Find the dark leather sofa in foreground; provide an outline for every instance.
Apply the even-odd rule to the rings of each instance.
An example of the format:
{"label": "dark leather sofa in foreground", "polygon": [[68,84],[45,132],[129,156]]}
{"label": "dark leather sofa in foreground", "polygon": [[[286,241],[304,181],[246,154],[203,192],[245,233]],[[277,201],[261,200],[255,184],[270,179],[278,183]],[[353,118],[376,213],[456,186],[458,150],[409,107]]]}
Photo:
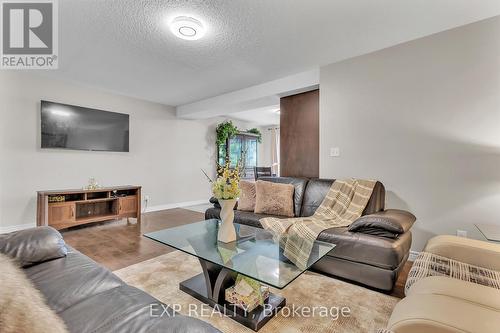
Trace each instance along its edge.
{"label": "dark leather sofa in foreground", "polygon": [[[327,229],[319,235],[319,240],[336,244],[335,248],[325,257],[313,266],[313,270],[351,280],[377,289],[389,291],[393,288],[399,274],[408,258],[412,239],[410,229],[415,221],[415,216],[408,212],[400,210],[385,210],[385,187],[378,181],[362,217],[348,227]],[[263,177],[259,180],[281,183],[293,184],[295,188],[294,197],[294,213],[296,217],[304,217],[311,216],[322,202],[334,180],[324,179],[311,179],[284,177]],[[262,227],[259,220],[270,215],[235,210],[235,222],[248,225]],[[219,218],[220,207],[216,201],[214,207],[209,209],[205,213],[205,219]]]}
{"label": "dark leather sofa in foreground", "polygon": [[[23,267],[24,272],[34,285],[44,296],[49,306],[64,322],[70,332],[79,333],[131,333],[168,333],[213,333],[219,331],[203,321],[178,314],[150,295],[125,283],[115,275],[79,252],[65,245],[61,235],[56,230],[49,227],[41,227],[0,235],[0,252],[16,259]],[[168,310],[163,314],[163,305]],[[169,277],[165,277],[167,284]]]}

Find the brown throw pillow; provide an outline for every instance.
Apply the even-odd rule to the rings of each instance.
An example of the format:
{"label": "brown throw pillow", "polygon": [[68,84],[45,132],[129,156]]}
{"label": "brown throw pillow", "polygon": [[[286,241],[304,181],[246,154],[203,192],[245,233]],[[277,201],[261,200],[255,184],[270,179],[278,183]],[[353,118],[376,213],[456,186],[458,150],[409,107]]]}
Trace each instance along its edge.
{"label": "brown throw pillow", "polygon": [[256,181],[256,198],[255,213],[290,217],[294,217],[294,205],[293,201],[294,191],[294,186],[291,184],[283,184],[264,181]]}
{"label": "brown throw pillow", "polygon": [[241,193],[238,202],[237,210],[244,211],[249,211],[253,212],[255,210],[256,198],[256,189],[255,182],[241,180],[239,184],[240,190],[241,188]]}
{"label": "brown throw pillow", "polygon": [[45,303],[42,294],[34,287],[32,283],[10,258],[0,253],[0,332],[5,333],[25,333],[23,332],[43,333],[47,332],[54,333],[68,333],[64,323]]}

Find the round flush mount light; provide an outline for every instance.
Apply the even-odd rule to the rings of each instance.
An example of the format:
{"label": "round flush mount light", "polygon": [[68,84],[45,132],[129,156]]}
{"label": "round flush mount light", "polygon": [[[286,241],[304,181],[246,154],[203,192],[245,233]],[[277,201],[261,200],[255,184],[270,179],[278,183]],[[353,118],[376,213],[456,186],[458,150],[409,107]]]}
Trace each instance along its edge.
{"label": "round flush mount light", "polygon": [[198,20],[194,18],[187,16],[181,16],[174,18],[170,24],[170,28],[173,34],[178,37],[182,39],[189,40],[197,40],[201,38],[205,35],[205,29],[202,23]]}

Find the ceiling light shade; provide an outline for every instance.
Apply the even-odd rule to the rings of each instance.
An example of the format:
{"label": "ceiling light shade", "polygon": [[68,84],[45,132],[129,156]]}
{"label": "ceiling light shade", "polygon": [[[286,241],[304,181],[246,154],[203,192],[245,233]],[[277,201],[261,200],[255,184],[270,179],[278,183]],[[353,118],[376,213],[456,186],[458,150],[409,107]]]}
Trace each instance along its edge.
{"label": "ceiling light shade", "polygon": [[170,28],[173,34],[178,37],[182,39],[189,40],[197,40],[201,38],[205,35],[205,29],[202,23],[198,20],[194,18],[186,16],[181,16],[174,18],[170,24]]}

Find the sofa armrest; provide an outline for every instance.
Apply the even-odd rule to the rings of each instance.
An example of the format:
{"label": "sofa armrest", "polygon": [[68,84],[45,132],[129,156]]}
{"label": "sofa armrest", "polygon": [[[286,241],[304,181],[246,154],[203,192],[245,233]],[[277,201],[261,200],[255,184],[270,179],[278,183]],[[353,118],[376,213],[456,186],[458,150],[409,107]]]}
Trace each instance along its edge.
{"label": "sofa armrest", "polygon": [[432,238],[427,243],[424,249],[424,251],[465,263],[493,270],[500,271],[500,244],[496,244],[478,240],[447,235],[441,235]]}
{"label": "sofa armrest", "polygon": [[395,333],[462,333],[467,332],[496,333],[500,324],[500,319],[499,312],[495,309],[478,304],[462,300],[460,298],[437,294],[415,294],[402,299],[395,307],[389,320],[387,328]]}
{"label": "sofa armrest", "polygon": [[49,260],[66,256],[67,250],[65,243],[61,234],[56,230],[51,227],[40,227],[27,229],[0,235],[0,252],[18,261],[21,266],[24,267]]}
{"label": "sofa armrest", "polygon": [[500,312],[500,290],[495,288],[471,282],[448,277],[446,276],[428,276],[415,282],[411,287],[406,294],[407,298],[418,294],[428,294],[441,295],[458,298],[468,302],[479,304],[496,310]]}
{"label": "sofa armrest", "polygon": [[348,230],[352,232],[357,232],[392,238],[409,231],[416,219],[414,215],[406,211],[393,209],[387,210],[372,214],[362,216],[355,221],[349,226]]}
{"label": "sofa armrest", "polygon": [[[212,196],[209,200],[209,202],[213,204],[215,208],[221,209],[220,203],[219,203],[217,198],[213,197]],[[234,207],[234,210],[237,210],[238,205],[238,201],[237,201]]]}
{"label": "sofa armrest", "polygon": [[209,200],[210,204],[211,202],[215,208],[219,208],[220,209],[221,207],[219,203],[217,198],[213,197],[212,196]]}

